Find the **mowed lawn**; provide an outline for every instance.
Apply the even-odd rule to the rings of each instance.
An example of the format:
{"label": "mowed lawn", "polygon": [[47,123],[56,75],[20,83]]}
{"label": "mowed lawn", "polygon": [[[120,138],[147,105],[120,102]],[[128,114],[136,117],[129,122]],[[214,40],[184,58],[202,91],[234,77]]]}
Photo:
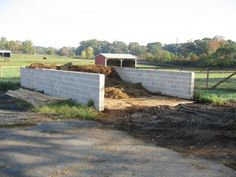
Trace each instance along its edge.
{"label": "mowed lawn", "polygon": [[[1,73],[0,82],[5,82],[9,81],[14,82],[19,82],[20,72],[20,67],[28,66],[32,63],[42,63],[47,64],[54,63],[59,65],[71,62],[74,64],[81,65],[90,64],[94,64],[94,60],[82,59],[76,59],[65,57],[45,55],[15,55],[9,60],[4,60],[0,58],[0,63],[1,67],[0,69]],[[223,104],[227,102],[236,102],[236,75],[220,85],[214,89],[205,90],[206,84],[206,73],[203,68],[199,70],[192,69],[195,73],[195,99],[199,100],[203,102],[207,102],[217,104]],[[209,79],[209,89],[215,84],[235,71],[211,71]],[[137,65],[140,67],[145,67],[145,65]],[[147,69],[151,67],[152,68],[154,66],[148,66]],[[178,71],[178,68],[170,70],[174,70]],[[44,56],[48,59],[43,59]]]}
{"label": "mowed lawn", "polygon": [[[53,56],[49,55],[33,55],[15,54],[8,60],[2,60],[4,59],[0,58],[0,74],[1,80],[5,80],[8,78],[16,78],[20,76],[20,67],[24,67],[29,65],[33,63],[34,63],[55,64],[60,65],[70,62],[77,65],[94,64],[94,60],[84,59],[75,59],[67,57],[63,57],[54,55]],[[43,59],[43,57],[46,57],[46,59]]]}

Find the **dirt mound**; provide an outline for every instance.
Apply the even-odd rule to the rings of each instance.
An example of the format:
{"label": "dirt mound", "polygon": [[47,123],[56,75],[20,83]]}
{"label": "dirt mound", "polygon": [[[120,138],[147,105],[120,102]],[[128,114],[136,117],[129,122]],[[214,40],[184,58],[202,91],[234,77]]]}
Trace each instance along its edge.
{"label": "dirt mound", "polygon": [[112,73],[112,69],[109,67],[105,67],[101,65],[71,65],[73,66],[69,67],[69,70],[72,71],[88,72],[92,73],[96,73],[105,74],[106,76],[111,74]]}
{"label": "dirt mound", "polygon": [[[110,73],[107,77],[106,75],[105,86],[107,88],[109,88],[110,93],[112,89],[112,94],[105,94],[105,97],[108,98],[120,99],[133,98],[138,97],[151,96],[143,87],[141,84],[141,83],[134,84],[128,83],[124,81],[120,78],[118,74],[114,68],[110,68],[112,69],[111,75]],[[114,95],[111,97],[109,96]]]}
{"label": "dirt mound", "polygon": [[57,69],[58,67],[55,63],[51,64],[36,63],[33,63],[29,65],[28,68],[33,68],[33,69],[37,68],[52,69]]}
{"label": "dirt mound", "polygon": [[[128,83],[120,79],[108,76],[106,77],[105,86],[107,88],[115,88],[115,90],[119,90],[125,94],[129,96],[129,98],[131,98],[151,96],[151,94],[146,91],[140,83],[134,84]],[[124,99],[128,97],[126,97],[121,97],[118,99]],[[106,98],[110,98],[112,97],[108,97]]]}
{"label": "dirt mound", "polygon": [[107,87],[109,88],[105,88],[105,96],[106,98],[121,99],[129,98],[129,95],[127,94],[121,89],[113,87]]}

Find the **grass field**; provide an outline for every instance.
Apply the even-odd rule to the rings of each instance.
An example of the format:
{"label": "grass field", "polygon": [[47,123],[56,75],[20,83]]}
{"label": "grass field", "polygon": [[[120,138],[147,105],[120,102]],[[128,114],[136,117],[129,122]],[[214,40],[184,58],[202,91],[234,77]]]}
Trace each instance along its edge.
{"label": "grass field", "polygon": [[[49,64],[54,63],[59,65],[71,62],[74,64],[80,65],[89,64],[93,64],[94,62],[94,60],[82,59],[74,59],[66,57],[57,56],[45,55],[25,55],[21,54],[17,55],[18,54],[12,56],[12,58],[8,60],[4,60],[3,58],[0,58],[0,77],[1,79],[6,78],[15,78],[19,77],[20,72],[20,67],[24,67],[29,65],[32,63],[40,63]],[[43,59],[43,57],[45,57],[48,59]]]}
{"label": "grass field", "polygon": [[[15,82],[15,83],[19,82],[19,78],[20,74],[19,75],[20,68],[31,64],[32,63],[46,63],[44,64],[54,63],[59,65],[64,63],[71,62],[74,64],[82,65],[87,64],[94,64],[94,60],[82,59],[74,59],[66,57],[55,56],[43,55],[15,55],[9,60],[4,60],[0,58],[0,88],[7,88],[11,85],[5,83],[8,81]],[[216,89],[211,89],[205,90],[206,80],[206,72],[202,69],[192,69],[195,73],[195,98],[203,102],[207,102],[217,104],[222,104],[228,102],[232,102],[230,101],[236,102],[236,76],[235,76],[217,87]],[[221,79],[226,77],[234,71],[211,71],[209,79],[209,88],[221,80]],[[143,65],[138,65],[138,67],[147,68],[153,68],[153,66]],[[43,59],[43,57],[47,57],[47,60]],[[171,69],[176,71],[179,69]],[[13,84],[16,85],[18,84]]]}
{"label": "grass field", "polygon": [[[18,54],[14,54],[10,60],[6,60],[0,59],[0,63],[5,66],[24,66],[28,65],[32,63],[42,63],[47,64],[51,63],[62,64],[69,62],[71,62],[74,64],[91,64],[95,62],[93,60],[85,59],[75,59],[67,57],[52,55],[30,55]],[[45,57],[48,59],[43,59],[43,57]]]}

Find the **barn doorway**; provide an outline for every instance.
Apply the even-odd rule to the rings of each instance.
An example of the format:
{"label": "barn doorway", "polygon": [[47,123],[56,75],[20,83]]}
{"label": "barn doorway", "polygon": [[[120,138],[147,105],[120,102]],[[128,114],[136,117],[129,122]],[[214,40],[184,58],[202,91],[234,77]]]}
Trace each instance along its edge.
{"label": "barn doorway", "polygon": [[130,67],[135,68],[135,63],[136,65],[135,60],[125,59],[124,59],[122,63],[122,67]]}
{"label": "barn doorway", "polygon": [[113,66],[120,67],[121,65],[121,60],[119,59],[108,59],[106,65],[107,66]]}

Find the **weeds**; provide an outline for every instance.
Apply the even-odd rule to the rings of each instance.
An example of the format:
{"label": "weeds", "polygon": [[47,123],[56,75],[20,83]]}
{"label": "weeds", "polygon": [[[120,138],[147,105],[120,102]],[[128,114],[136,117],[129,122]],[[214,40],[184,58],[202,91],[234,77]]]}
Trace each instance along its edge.
{"label": "weeds", "polygon": [[210,90],[196,89],[194,97],[197,100],[203,103],[209,103],[217,105],[222,105],[226,103],[233,102],[235,101],[236,96],[236,92],[234,91],[229,91],[225,92],[224,90],[218,89]]}
{"label": "weeds", "polygon": [[71,101],[62,101],[64,102],[46,105],[40,106],[42,107],[36,108],[34,110],[35,112],[42,113],[46,115],[54,115],[56,116],[60,119],[79,118],[82,119],[93,120],[97,118],[98,116],[98,112],[96,111],[91,107],[83,106],[84,105],[79,105]]}

